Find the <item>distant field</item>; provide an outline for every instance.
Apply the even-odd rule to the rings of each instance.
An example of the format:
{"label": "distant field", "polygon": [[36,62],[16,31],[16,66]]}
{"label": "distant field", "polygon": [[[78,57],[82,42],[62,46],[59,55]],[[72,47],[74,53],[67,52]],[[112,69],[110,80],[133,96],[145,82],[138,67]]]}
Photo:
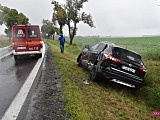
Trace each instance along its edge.
{"label": "distant field", "polygon": [[[155,59],[159,59],[160,58],[160,37],[136,37],[134,38],[77,38],[74,40],[74,44],[75,43],[81,46],[87,45],[91,45],[101,41],[108,41],[120,46],[121,46],[130,50],[132,50],[136,52],[137,52],[142,55],[144,59],[151,59],[151,56],[150,56],[153,52],[157,54],[158,56],[155,57]],[[159,58],[156,57],[158,57],[159,55]]]}

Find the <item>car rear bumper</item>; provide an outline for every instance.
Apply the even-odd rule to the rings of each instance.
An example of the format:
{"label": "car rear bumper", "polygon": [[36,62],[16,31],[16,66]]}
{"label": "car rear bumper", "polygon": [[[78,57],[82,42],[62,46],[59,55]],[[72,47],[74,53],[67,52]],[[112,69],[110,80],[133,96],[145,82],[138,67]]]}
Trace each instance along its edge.
{"label": "car rear bumper", "polygon": [[13,55],[25,55],[38,54],[42,54],[42,51],[27,51],[19,52],[15,52],[15,50],[11,51],[13,52]]}
{"label": "car rear bumper", "polygon": [[143,84],[143,79],[139,77],[125,72],[117,69],[115,68],[111,68],[109,67],[104,70],[106,71],[102,71],[103,75],[107,78],[112,79],[116,79],[123,82],[128,83],[132,85],[141,86],[142,82]]}

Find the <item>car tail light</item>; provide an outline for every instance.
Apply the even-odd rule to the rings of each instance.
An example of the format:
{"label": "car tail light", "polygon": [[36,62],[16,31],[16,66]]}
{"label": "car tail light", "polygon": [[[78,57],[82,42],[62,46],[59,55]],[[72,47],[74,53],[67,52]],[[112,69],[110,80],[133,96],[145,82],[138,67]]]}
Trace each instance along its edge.
{"label": "car tail light", "polygon": [[120,63],[120,60],[114,57],[107,53],[104,53],[105,58],[106,60],[110,60],[116,62],[116,63]]}
{"label": "car tail light", "polygon": [[138,69],[142,72],[145,72],[146,74],[147,70],[145,67],[141,67],[141,68]]}
{"label": "car tail light", "polygon": [[12,42],[12,48],[15,49],[15,44],[16,43]]}

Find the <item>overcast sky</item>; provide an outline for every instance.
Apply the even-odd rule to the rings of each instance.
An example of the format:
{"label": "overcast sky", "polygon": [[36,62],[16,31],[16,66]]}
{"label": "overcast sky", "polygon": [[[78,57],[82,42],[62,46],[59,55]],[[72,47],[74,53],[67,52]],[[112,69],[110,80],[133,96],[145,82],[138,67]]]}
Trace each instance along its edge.
{"label": "overcast sky", "polygon": [[[116,36],[130,36],[151,35],[160,35],[160,5],[160,0],[88,0],[88,2],[84,4],[84,7],[82,11],[89,13],[92,15],[96,28],[90,28],[88,25],[80,23],[78,25],[78,31],[77,35],[87,35]],[[42,19],[47,19],[51,20],[52,14],[52,9],[53,7],[51,3],[51,0],[36,0],[38,1],[32,0],[1,0],[0,3],[3,6],[7,6],[7,7],[16,9],[26,15],[29,19],[31,24],[37,24],[41,25]],[[0,34],[4,33],[2,32],[4,28],[4,27],[0,26]],[[65,35],[68,35],[67,29],[67,25],[64,29],[65,29]],[[59,2],[63,4],[65,0],[56,0]]]}

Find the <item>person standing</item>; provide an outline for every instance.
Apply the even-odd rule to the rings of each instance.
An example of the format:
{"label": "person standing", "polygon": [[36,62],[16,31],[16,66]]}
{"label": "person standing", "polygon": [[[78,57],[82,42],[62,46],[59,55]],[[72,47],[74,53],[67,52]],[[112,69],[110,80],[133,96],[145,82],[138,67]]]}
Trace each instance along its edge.
{"label": "person standing", "polygon": [[60,42],[60,48],[62,54],[64,51],[65,38],[63,35],[62,33],[58,39]]}

